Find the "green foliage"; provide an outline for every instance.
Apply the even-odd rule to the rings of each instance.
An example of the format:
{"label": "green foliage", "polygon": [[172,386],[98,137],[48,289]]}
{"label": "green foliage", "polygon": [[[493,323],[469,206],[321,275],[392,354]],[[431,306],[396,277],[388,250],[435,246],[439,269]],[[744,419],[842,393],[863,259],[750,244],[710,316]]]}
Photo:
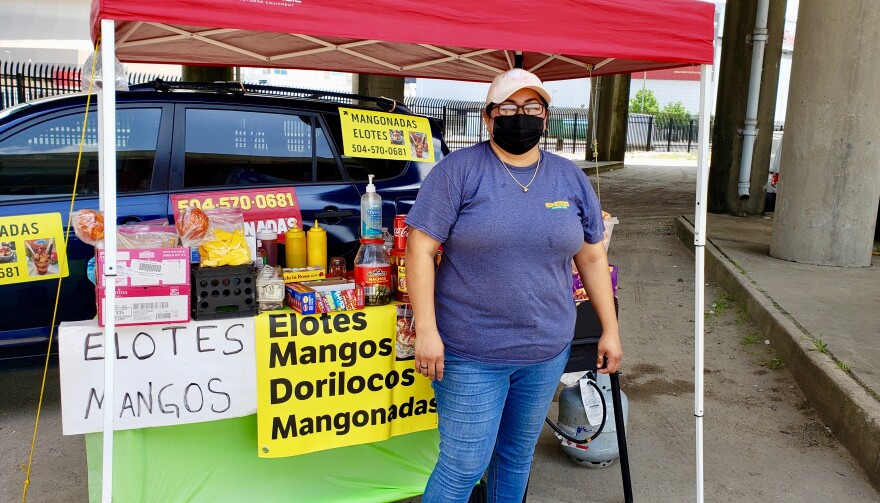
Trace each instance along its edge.
{"label": "green foliage", "polygon": [[687,122],[691,117],[691,116],[680,100],[676,102],[669,102],[664,107],[657,115],[660,120],[672,120],[678,123]]}
{"label": "green foliage", "polygon": [[741,340],[741,344],[744,345],[754,345],[758,343],[759,339],[758,334],[751,334],[744,336]]}
{"label": "green foliage", "polygon": [[631,99],[629,107],[629,113],[641,113],[653,115],[657,115],[659,112],[659,103],[651,90],[645,89],[644,88],[638,90],[634,98]]}
{"label": "green foliage", "polygon": [[812,338],[810,339],[814,346],[815,347],[808,350],[811,351],[817,351],[826,355],[828,352],[827,344],[820,338]]}
{"label": "green foliage", "polygon": [[785,364],[782,360],[777,357],[775,357],[763,365],[763,366],[771,370],[781,370],[785,368]]}

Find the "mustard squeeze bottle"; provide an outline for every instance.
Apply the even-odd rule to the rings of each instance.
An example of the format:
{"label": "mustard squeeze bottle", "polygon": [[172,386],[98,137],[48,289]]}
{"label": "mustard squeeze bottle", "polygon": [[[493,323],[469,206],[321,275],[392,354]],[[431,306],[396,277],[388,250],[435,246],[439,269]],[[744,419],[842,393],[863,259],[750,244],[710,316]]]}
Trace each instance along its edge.
{"label": "mustard squeeze bottle", "polygon": [[306,233],[294,223],[294,226],[289,229],[285,234],[285,251],[286,267],[291,268],[302,268],[307,267],[307,244]]}
{"label": "mustard squeeze bottle", "polygon": [[316,219],[314,225],[306,234],[307,246],[307,265],[310,267],[316,266],[324,268],[326,271],[327,265],[327,238],[326,231],[320,227]]}

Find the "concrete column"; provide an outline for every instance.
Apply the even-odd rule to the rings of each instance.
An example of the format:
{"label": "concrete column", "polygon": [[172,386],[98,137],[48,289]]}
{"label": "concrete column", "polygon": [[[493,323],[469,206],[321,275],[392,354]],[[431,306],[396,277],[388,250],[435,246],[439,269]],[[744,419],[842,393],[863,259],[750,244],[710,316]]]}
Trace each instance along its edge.
{"label": "concrete column", "polygon": [[741,132],[745,124],[751,62],[753,47],[748,38],[754,32],[758,0],[743,0],[727,2],[723,31],[723,42],[719,64],[719,80],[716,104],[709,183],[708,211],[715,213],[725,213],[741,215],[758,215],[764,211],[764,207],[774,120],[786,6],[786,0],[771,0],[768,15],[768,39],[766,43],[759,96],[758,129],[751,168],[749,198],[745,200],[738,198],[737,187],[742,157],[743,139]]}
{"label": "concrete column", "polygon": [[874,0],[800,0],[796,47],[793,56],[785,135],[782,148],[780,175],[770,252],[771,256],[789,261],[846,267],[865,267],[871,265],[871,250],[880,194],[880,101],[877,94],[880,71],[877,58],[880,53],[880,4]]}
{"label": "concrete column", "polygon": [[393,99],[399,102],[403,102],[404,96],[404,78],[387,76],[359,74],[353,75],[353,91],[357,94],[374,97],[384,97]]}
{"label": "concrete column", "polygon": [[[597,117],[598,161],[624,161],[626,146],[627,123],[631,74],[621,74],[609,76],[597,77],[592,80],[602,83],[598,94]],[[588,148],[587,160],[592,160],[592,148]]]}

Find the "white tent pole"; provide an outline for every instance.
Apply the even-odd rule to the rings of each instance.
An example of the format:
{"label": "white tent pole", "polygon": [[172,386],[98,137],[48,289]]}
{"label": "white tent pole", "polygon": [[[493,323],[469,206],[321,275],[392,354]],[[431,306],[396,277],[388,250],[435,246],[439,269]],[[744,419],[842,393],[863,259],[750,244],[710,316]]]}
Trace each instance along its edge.
{"label": "white tent pole", "polygon": [[99,161],[100,177],[104,182],[100,196],[100,203],[104,212],[105,226],[104,248],[105,260],[103,270],[98,273],[104,275],[105,295],[104,312],[105,330],[103,426],[102,502],[111,503],[112,499],[113,460],[114,376],[114,367],[116,350],[115,331],[115,282],[117,258],[116,227],[117,212],[116,207],[116,154],[115,33],[115,22],[111,20],[101,20],[101,36],[102,88],[99,112],[102,119],[99,123],[99,146],[102,154]]}
{"label": "white tent pole", "polygon": [[698,166],[696,182],[696,201],[694,234],[695,256],[695,381],[695,407],[694,411],[696,426],[696,503],[704,502],[703,471],[703,452],[704,344],[704,302],[705,288],[704,271],[707,216],[708,180],[709,168],[709,110],[711,110],[712,94],[710,86],[711,65],[701,65],[700,106],[698,124]]}

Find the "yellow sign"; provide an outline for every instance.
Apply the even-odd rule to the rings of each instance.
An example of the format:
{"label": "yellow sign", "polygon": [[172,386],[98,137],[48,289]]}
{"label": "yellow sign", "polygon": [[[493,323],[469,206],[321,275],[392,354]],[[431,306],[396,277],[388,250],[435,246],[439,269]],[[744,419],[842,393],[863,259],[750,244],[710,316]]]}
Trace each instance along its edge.
{"label": "yellow sign", "polygon": [[346,108],[339,107],[345,156],[434,162],[434,148],[429,120],[423,117]]}
{"label": "yellow sign", "polygon": [[64,235],[60,213],[0,217],[0,285],[60,278],[68,276]]}
{"label": "yellow sign", "polygon": [[415,372],[412,355],[404,350],[399,358],[396,339],[397,309],[395,305],[367,307],[363,310],[309,315],[288,311],[262,313],[256,319],[256,331],[258,452],[260,457],[285,457],[340,447],[381,441],[394,436],[430,429],[437,427],[436,404],[429,380]]}

